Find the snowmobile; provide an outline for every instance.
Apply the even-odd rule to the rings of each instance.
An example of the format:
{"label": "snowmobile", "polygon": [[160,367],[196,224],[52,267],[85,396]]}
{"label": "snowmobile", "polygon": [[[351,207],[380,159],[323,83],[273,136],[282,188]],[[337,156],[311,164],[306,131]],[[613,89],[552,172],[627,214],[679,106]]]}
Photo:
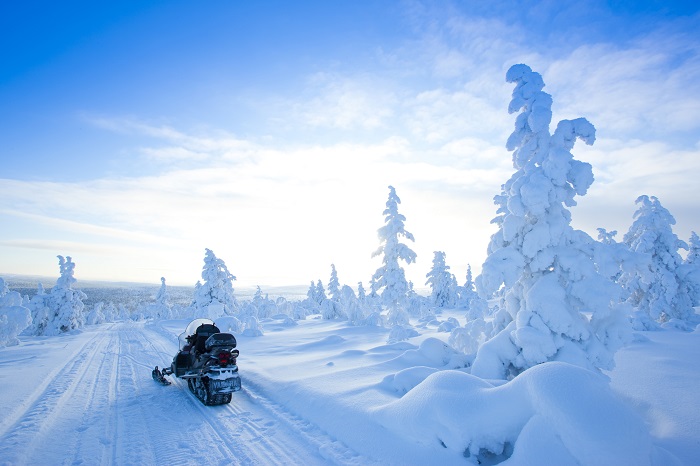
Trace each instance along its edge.
{"label": "snowmobile", "polygon": [[241,390],[241,382],[236,361],[240,351],[236,349],[236,338],[231,333],[221,333],[212,320],[206,319],[196,319],[189,324],[186,329],[179,337],[179,351],[175,356],[170,367],[159,369],[157,365],[151,374],[154,380],[164,385],[172,384],[165,376],[172,375],[186,380],[190,390],[203,404],[211,406],[230,403],[232,397],[232,393]]}

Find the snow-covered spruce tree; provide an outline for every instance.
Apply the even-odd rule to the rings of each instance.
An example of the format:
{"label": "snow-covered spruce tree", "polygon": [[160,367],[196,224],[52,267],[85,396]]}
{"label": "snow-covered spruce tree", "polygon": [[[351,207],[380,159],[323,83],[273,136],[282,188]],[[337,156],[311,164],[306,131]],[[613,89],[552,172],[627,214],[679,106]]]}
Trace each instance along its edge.
{"label": "snow-covered spruce tree", "polygon": [[629,292],[628,302],[656,322],[665,322],[673,318],[687,320],[694,316],[690,289],[682,266],[683,260],[678,252],[679,248],[688,249],[688,245],[673,233],[672,228],[676,221],[669,211],[663,207],[656,197],[643,195],[635,201],[640,206],[635,213],[633,223],[622,240],[632,251],[650,256],[651,260],[649,267],[651,279],[642,276],[636,271],[621,274],[619,281]]}
{"label": "snow-covered spruce tree", "polygon": [[684,262],[684,266],[686,269],[685,277],[688,284],[691,295],[692,306],[700,306],[700,239],[697,234],[693,231],[688,244],[689,247],[687,256]]}
{"label": "snow-covered spruce tree", "polygon": [[30,328],[25,332],[35,335],[44,335],[49,321],[50,310],[48,307],[48,297],[42,283],[38,283],[37,292],[27,303],[27,307],[30,309],[32,321]]}
{"label": "snow-covered spruce tree", "polygon": [[695,231],[691,231],[691,236],[688,243],[688,253],[684,263],[689,264],[696,264],[700,265],[700,239]]}
{"label": "snow-covered spruce tree", "polygon": [[434,251],[434,256],[432,268],[426,275],[427,279],[426,284],[430,286],[431,290],[431,299],[432,305],[438,308],[449,307],[456,305],[455,300],[456,290],[453,286],[453,276],[449,271],[450,267],[446,263],[446,254],[441,251]]}
{"label": "snow-covered spruce tree", "polygon": [[[599,241],[596,245],[595,259],[599,272],[603,275],[618,283],[622,286],[619,279],[624,274],[635,274],[636,278],[642,282],[649,283],[651,279],[650,266],[650,255],[639,253],[630,250],[625,243],[619,243],[613,238],[617,235],[617,231],[613,231],[609,232],[603,228],[598,228],[598,237]],[[623,286],[623,292],[621,299],[625,301],[629,298],[630,291]]]}
{"label": "snow-covered spruce tree", "polygon": [[173,317],[172,306],[169,301],[169,294],[166,285],[166,281],[164,277],[161,277],[161,286],[155,297],[155,302],[147,305],[144,312],[146,315],[155,319],[167,319]]}
{"label": "snow-covered spruce tree", "polygon": [[321,280],[320,279],[317,281],[316,288],[315,297],[316,301],[320,306],[327,298],[326,292]]}
{"label": "snow-covered spruce tree", "polygon": [[549,133],[552,100],[550,95],[542,91],[544,84],[542,76],[523,64],[511,66],[506,75],[507,82],[516,83],[509,109],[510,113],[521,111],[516,120],[514,131],[507,141],[507,149],[513,151],[513,164],[516,171],[503,186],[501,195],[494,198],[499,214],[493,221],[500,228],[491,238],[481,275],[477,279],[477,290],[484,299],[502,292],[502,304],[510,321],[499,333],[479,347],[471,373],[486,378],[502,378],[515,375],[537,364],[553,360],[561,360],[590,368],[609,369],[614,366],[613,354],[630,336],[629,322],[616,306],[620,292],[619,286],[599,273],[594,261],[595,241],[586,234],[570,227],[571,215],[567,208],[576,205],[574,197],[584,195],[593,182],[592,167],[573,158],[571,151],[577,137],[591,145],[595,138],[595,128],[584,118],[560,121],[553,135]]}
{"label": "snow-covered spruce tree", "polygon": [[73,284],[77,281],[74,277],[75,264],[70,256],[65,257],[58,255],[60,274],[55,285],[48,294],[44,294],[44,304],[47,309],[47,322],[43,328],[37,328],[37,335],[55,335],[82,327],[85,323],[84,306],[82,300],[88,298],[83,292],[72,288]]}
{"label": "snow-covered spruce tree", "polygon": [[196,317],[204,317],[213,319],[225,315],[233,315],[238,309],[238,305],[234,295],[234,290],[232,284],[236,277],[229,272],[224,261],[216,257],[214,253],[209,249],[205,250],[204,264],[201,275],[203,283],[198,282],[200,286],[195,287],[194,299],[192,305]]}
{"label": "snow-covered spruce tree", "polygon": [[161,286],[155,298],[156,304],[163,306],[169,309],[171,305],[169,301],[169,294],[166,285],[166,279],[163,277],[161,277]]}
{"label": "snow-covered spruce tree", "polygon": [[344,320],[347,316],[341,300],[341,293],[336,270],[334,265],[332,263],[331,268],[332,268],[331,275],[328,287],[330,298],[325,299],[325,293],[319,280],[319,283],[324,297],[321,302],[320,311],[323,319],[334,320]]}
{"label": "snow-covered spruce tree", "polygon": [[328,291],[330,295],[330,299],[335,301],[339,301],[341,296],[340,295],[340,286],[336,269],[334,264],[331,264],[331,273],[329,282],[328,287]]}
{"label": "snow-covered spruce tree", "polygon": [[357,298],[360,304],[364,305],[365,302],[367,297],[366,292],[363,286],[362,282],[358,282],[358,287]]}
{"label": "snow-covered spruce tree", "polygon": [[465,284],[458,289],[459,295],[460,304],[468,306],[469,301],[476,296],[476,291],[471,268],[471,264],[467,264],[467,270]]}
{"label": "snow-covered spruce tree", "polygon": [[372,278],[377,291],[381,290],[382,304],[389,308],[387,319],[389,325],[408,325],[408,315],[404,308],[409,289],[403,268],[399,264],[399,259],[411,265],[416,259],[416,253],[406,245],[400,242],[400,236],[415,242],[413,235],[404,228],[405,217],[398,212],[398,206],[401,202],[393,187],[389,185],[389,196],[383,213],[385,217],[385,225],[378,230],[378,235],[382,245],[373,253],[372,257],[382,255],[383,264],[375,273]]}

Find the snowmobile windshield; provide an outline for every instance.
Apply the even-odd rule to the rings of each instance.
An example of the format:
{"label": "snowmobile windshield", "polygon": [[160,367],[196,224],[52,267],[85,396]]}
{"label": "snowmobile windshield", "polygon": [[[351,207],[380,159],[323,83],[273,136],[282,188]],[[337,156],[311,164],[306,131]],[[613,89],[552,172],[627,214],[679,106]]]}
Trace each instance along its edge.
{"label": "snowmobile windshield", "polygon": [[186,329],[183,333],[179,335],[179,344],[181,350],[187,343],[187,337],[195,334],[197,329],[202,325],[214,325],[214,323],[211,319],[200,318],[194,320],[190,322]]}

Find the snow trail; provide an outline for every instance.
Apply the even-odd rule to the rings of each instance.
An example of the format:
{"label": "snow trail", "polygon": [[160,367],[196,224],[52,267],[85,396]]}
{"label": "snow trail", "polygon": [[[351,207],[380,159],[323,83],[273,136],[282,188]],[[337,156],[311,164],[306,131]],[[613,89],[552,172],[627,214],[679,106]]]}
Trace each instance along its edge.
{"label": "snow trail", "polygon": [[35,375],[40,382],[0,423],[0,456],[2,465],[47,464],[246,464],[361,464],[363,459],[343,445],[329,438],[315,426],[293,416],[248,387],[234,394],[232,404],[212,407],[204,406],[191,394],[182,380],[175,379],[170,387],[158,385],[151,378],[152,366],[168,364],[178,347],[173,335],[156,325],[136,321],[102,325],[72,336],[65,346],[55,345],[52,354],[45,356],[39,367],[54,366],[43,375]]}

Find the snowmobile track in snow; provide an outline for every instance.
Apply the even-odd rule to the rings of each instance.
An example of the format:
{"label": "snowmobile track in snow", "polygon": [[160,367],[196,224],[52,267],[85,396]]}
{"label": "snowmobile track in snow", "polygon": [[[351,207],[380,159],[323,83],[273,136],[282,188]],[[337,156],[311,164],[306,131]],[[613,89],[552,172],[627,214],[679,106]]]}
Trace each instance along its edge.
{"label": "snowmobile track in snow", "polygon": [[56,365],[46,372],[41,383],[28,393],[22,402],[0,420],[0,464],[14,465],[45,464],[240,464],[244,465],[299,464],[372,464],[371,460],[359,456],[340,442],[335,441],[313,424],[294,416],[261,394],[257,387],[245,379],[244,354],[241,360],[244,389],[234,394],[231,404],[205,407],[188,389],[185,382],[171,377],[173,385],[163,386],[152,381],[150,372],[153,366],[167,364],[178,349],[175,338],[156,324],[124,322],[98,326],[67,338],[65,347],[59,347],[66,357],[50,359]]}

